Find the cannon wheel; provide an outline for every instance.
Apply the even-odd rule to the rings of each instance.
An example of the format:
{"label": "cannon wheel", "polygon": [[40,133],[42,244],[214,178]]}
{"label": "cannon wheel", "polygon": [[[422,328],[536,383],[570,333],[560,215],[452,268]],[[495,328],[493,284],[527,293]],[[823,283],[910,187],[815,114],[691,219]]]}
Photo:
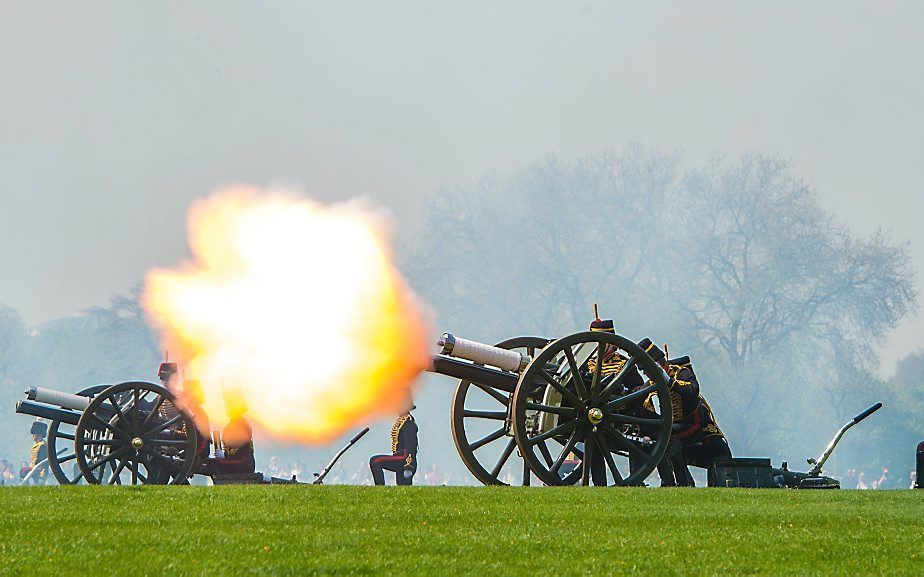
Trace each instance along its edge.
{"label": "cannon wheel", "polygon": [[[83,475],[78,468],[74,468],[76,456],[74,448],[75,433],[75,426],[58,420],[52,420],[50,424],[47,439],[48,457],[49,467],[57,482],[62,485],[77,484],[83,479]],[[76,393],[81,396],[93,397],[112,385],[105,384],[89,387],[81,390]],[[65,471],[65,467],[72,468],[70,475]]]}
{"label": "cannon wheel", "polygon": [[165,388],[146,382],[129,382],[111,386],[97,395],[81,416],[75,434],[75,449],[78,465],[86,481],[91,484],[181,484],[186,482],[193,466],[197,440],[196,428],[192,417],[177,406],[175,396]]}
{"label": "cannon wheel", "polygon": [[[640,485],[655,468],[667,449],[672,423],[671,401],[667,381],[661,368],[635,343],[618,335],[601,332],[581,332],[549,343],[522,373],[513,398],[513,429],[519,451],[534,474],[547,485],[563,485],[570,481],[560,469],[571,451],[581,456],[579,467],[583,486],[590,483],[590,463],[596,450],[603,454],[608,485]],[[603,380],[598,362],[592,375],[576,364],[575,349],[581,345],[597,348],[592,357],[602,358],[610,346],[629,359],[626,367],[611,380]],[[631,369],[641,371],[645,384],[640,390],[623,394],[621,382]],[[654,417],[632,414],[653,393]],[[549,425],[538,429],[527,426],[527,411]],[[564,446],[554,459],[545,442],[553,439]],[[555,392],[543,397],[561,399],[556,402],[536,402],[537,391]],[[631,454],[634,460],[632,470],[627,463]],[[622,469],[614,456],[621,457]],[[550,370],[554,366],[562,367],[557,371]]]}
{"label": "cannon wheel", "polygon": [[[476,479],[486,485],[508,485],[501,477],[506,465],[510,465],[522,485],[530,485],[529,470],[516,450],[516,442],[512,435],[510,412],[513,391],[499,389],[489,386],[462,380],[458,385],[454,394],[451,413],[452,434],[458,452],[463,462]],[[548,338],[523,336],[509,339],[494,345],[500,348],[520,351],[532,357],[550,342]],[[468,432],[477,427],[476,423],[484,423],[492,420],[497,421],[499,429],[474,441],[469,441]],[[480,410],[466,407],[467,400],[496,406],[496,410]],[[494,451],[482,449],[493,445]],[[576,474],[571,481],[576,483]]]}

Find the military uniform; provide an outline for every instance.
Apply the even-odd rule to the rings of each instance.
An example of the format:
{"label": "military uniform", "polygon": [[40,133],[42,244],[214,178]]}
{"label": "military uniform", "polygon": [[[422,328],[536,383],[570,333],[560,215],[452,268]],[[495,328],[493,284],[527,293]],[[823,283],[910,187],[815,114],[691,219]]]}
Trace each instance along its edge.
{"label": "military uniform", "polygon": [[[674,407],[674,423],[672,427],[672,437],[681,442],[681,454],[685,464],[710,469],[713,462],[717,459],[731,457],[730,449],[710,407],[699,391],[699,386],[688,355],[669,361],[668,373],[671,377],[671,394]],[[681,468],[675,466],[675,473],[679,486],[692,486],[694,481],[685,466]],[[714,481],[710,470],[710,485]]]}
{"label": "military uniform", "polygon": [[385,485],[384,470],[395,472],[397,485],[412,485],[417,468],[418,436],[418,428],[412,415],[408,412],[398,416],[391,430],[391,455],[375,455],[370,458],[369,465],[376,485]]}
{"label": "military uniform", "polygon": [[[44,438],[47,433],[47,424],[37,421],[32,424],[30,431],[33,436],[34,442],[30,451],[30,458],[28,471],[26,473],[32,472],[39,464],[46,460],[48,456],[46,443]],[[46,480],[48,471],[48,466],[45,462],[38,471],[34,473],[31,478],[31,482],[37,484],[44,484]],[[36,440],[34,436],[41,436]]]}

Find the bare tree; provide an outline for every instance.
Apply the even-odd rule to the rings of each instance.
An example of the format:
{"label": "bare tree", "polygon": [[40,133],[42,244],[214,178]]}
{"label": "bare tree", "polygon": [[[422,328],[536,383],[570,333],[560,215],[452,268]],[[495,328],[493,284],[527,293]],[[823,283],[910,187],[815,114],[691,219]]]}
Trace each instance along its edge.
{"label": "bare tree", "polygon": [[[740,415],[747,415],[738,423],[745,449],[780,423],[766,407],[778,404],[781,396],[798,394],[787,371],[800,368],[818,372],[849,356],[849,362],[859,365],[864,354],[872,360],[870,345],[913,309],[915,296],[906,245],[893,245],[881,232],[868,239],[855,237],[822,209],[809,185],[793,175],[788,163],[778,158],[751,153],[731,164],[722,159],[684,178],[681,205],[685,207],[675,220],[677,235],[673,253],[680,266],[670,287],[672,296],[703,348],[721,353],[732,381],[726,391]],[[790,361],[798,347],[811,347],[817,354],[801,367]],[[829,379],[837,376],[827,371]]]}

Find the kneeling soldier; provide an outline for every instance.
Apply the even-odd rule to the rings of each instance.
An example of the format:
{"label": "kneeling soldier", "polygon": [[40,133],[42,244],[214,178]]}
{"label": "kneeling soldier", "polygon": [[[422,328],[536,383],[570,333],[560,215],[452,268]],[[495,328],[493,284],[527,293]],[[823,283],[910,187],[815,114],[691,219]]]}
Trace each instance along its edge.
{"label": "kneeling soldier", "polygon": [[39,420],[32,423],[30,431],[33,439],[33,444],[31,448],[29,466],[22,469],[20,474],[23,479],[36,468],[41,463],[41,468],[32,474],[30,481],[34,484],[44,484],[47,476],[48,466],[46,461],[48,456],[45,438],[47,431],[47,425]]}
{"label": "kneeling soldier", "polygon": [[395,472],[397,485],[413,485],[413,477],[417,470],[418,430],[416,423],[410,411],[416,408],[412,403],[408,409],[398,416],[391,430],[391,455],[375,455],[370,458],[369,464],[373,477],[375,485],[385,485],[384,470]]}

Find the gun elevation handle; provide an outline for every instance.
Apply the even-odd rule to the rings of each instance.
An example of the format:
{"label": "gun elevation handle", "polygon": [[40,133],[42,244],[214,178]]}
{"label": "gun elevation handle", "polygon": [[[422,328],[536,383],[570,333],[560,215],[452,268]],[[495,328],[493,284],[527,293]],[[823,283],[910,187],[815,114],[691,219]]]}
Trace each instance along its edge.
{"label": "gun elevation handle", "polygon": [[365,428],[352,438],[349,443],[351,445],[356,442],[367,433],[369,432],[369,428],[365,426]]}
{"label": "gun elevation handle", "polygon": [[882,403],[878,402],[867,409],[858,415],[853,419],[854,424],[858,423],[882,407]]}

